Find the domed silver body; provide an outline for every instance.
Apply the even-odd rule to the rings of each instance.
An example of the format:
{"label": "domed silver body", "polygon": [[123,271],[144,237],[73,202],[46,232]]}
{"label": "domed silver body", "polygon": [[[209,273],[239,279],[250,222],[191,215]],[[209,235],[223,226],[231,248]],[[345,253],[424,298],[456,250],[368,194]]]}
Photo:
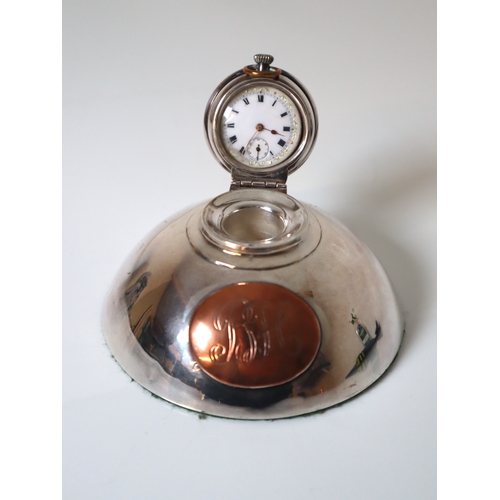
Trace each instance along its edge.
{"label": "domed silver body", "polygon": [[[272,190],[247,189],[223,194],[207,205],[203,204],[162,224],[149,235],[124,265],[117,278],[105,310],[104,327],[107,342],[116,360],[132,378],[152,393],[182,407],[216,416],[246,419],[273,419],[315,412],[343,402],[367,388],[385,372],[397,354],[402,338],[403,326],[393,291],[386,275],[371,251],[343,226],[312,207],[302,205],[288,195]],[[280,379],[272,372],[287,368],[293,357],[301,356],[298,350],[286,358],[286,342],[301,347],[316,333],[316,324],[292,331],[303,312],[312,311],[319,327],[318,348],[297,372]],[[202,317],[209,329],[229,337],[226,343],[211,338],[213,356],[204,358],[194,352],[192,321],[208,297],[215,297],[213,317]],[[247,300],[236,297],[229,301],[246,307],[228,306],[228,299],[217,302],[217,293],[233,285],[267,288],[277,286],[288,294],[279,301],[287,310],[278,317],[274,305],[260,296]],[[264,371],[270,375],[269,385],[233,378],[234,373],[217,375],[209,369],[233,362],[236,370],[249,370],[254,374]],[[262,363],[275,352],[278,365],[267,369]],[[284,327],[286,318],[294,339],[289,341]],[[231,340],[231,331],[236,335],[246,334],[246,340]],[[232,346],[235,354],[229,362],[226,350]],[[254,342],[253,352],[249,347],[248,334]]]}

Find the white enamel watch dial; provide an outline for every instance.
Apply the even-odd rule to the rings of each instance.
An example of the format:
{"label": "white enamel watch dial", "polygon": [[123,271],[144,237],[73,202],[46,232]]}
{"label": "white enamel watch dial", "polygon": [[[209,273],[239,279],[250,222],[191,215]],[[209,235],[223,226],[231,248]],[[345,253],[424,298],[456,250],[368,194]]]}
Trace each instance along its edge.
{"label": "white enamel watch dial", "polygon": [[253,87],[244,90],[235,95],[229,102],[225,108],[220,125],[220,132],[223,139],[223,144],[227,151],[237,162],[256,168],[265,168],[279,164],[291,156],[298,146],[302,128],[302,121],[298,110],[291,98],[278,88],[271,85]]}

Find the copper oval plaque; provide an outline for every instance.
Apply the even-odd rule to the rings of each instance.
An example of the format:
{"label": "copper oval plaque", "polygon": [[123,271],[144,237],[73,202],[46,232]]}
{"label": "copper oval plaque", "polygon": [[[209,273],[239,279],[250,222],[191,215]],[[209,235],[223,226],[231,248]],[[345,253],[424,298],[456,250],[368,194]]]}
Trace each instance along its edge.
{"label": "copper oval plaque", "polygon": [[290,381],[305,371],[315,359],[320,345],[321,335],[320,324],[312,308],[300,297],[286,288],[273,284],[258,282],[247,282],[230,285],[216,291],[204,299],[195,311],[190,324],[189,338],[191,351],[195,359],[206,373],[220,382],[233,386],[248,388],[260,388],[274,386]]}

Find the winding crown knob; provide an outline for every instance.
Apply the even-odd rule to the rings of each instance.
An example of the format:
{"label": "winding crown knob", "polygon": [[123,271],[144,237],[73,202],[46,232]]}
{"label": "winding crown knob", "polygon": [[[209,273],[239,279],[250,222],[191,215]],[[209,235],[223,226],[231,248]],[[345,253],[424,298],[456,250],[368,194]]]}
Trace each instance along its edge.
{"label": "winding crown knob", "polygon": [[270,65],[274,61],[274,57],[272,55],[266,54],[257,54],[255,55],[254,56],[254,61],[258,64]]}

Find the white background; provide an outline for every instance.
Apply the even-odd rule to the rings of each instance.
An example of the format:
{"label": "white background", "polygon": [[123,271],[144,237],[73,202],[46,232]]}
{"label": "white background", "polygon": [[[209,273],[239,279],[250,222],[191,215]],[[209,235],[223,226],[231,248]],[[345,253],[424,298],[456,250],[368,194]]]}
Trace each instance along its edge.
{"label": "white background", "polygon": [[[64,165],[63,408],[63,499],[147,499],[151,498],[214,499],[432,499],[436,494],[436,13],[433,1],[211,1],[66,1],[63,6],[63,158]],[[213,159],[204,140],[202,122],[206,101],[220,80],[251,61],[255,52],[273,53],[276,64],[302,80],[316,101],[320,123],[318,141],[309,161],[288,180],[290,195],[313,204],[342,221],[375,252],[393,282],[406,322],[407,335],[395,364],[381,381],[354,400],[319,415],[274,422],[233,421],[209,417],[201,421],[197,415],[153,398],[128,378],[111,358],[99,326],[103,303],[118,267],[139,240],[157,223],[180,209],[228,190],[230,176]]]}

